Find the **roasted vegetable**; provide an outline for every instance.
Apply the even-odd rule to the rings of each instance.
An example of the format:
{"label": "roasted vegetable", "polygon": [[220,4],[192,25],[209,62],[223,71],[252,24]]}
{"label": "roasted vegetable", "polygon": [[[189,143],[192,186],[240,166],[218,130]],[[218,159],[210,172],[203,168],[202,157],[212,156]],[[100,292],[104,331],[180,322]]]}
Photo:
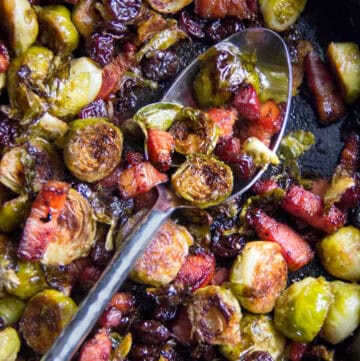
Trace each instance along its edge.
{"label": "roasted vegetable", "polygon": [[25,172],[24,167],[22,162],[22,158],[25,152],[24,148],[20,146],[11,148],[3,154],[0,164],[0,182],[14,192],[20,194],[24,191],[25,183]]}
{"label": "roasted vegetable", "polygon": [[36,40],[38,33],[38,22],[36,14],[29,1],[27,0],[0,0],[0,12],[2,15],[2,26],[7,37],[8,43],[17,56],[26,51]]}
{"label": "roasted vegetable", "polygon": [[334,276],[345,280],[354,281],[360,281],[360,230],[351,226],[347,226],[341,228],[331,235],[324,238],[318,245],[319,256],[322,264],[327,271]]}
{"label": "roasted vegetable", "polygon": [[217,286],[209,286],[198,289],[194,294],[191,302],[188,307],[188,314],[192,325],[192,329],[197,338],[200,342],[208,343],[214,345],[230,345],[234,346],[240,342],[240,321],[242,316],[239,304],[235,297],[230,290]]}
{"label": "roasted vegetable", "polygon": [[20,350],[21,342],[19,336],[17,332],[14,328],[10,327],[8,327],[1,331],[0,332],[0,361],[15,361],[17,358],[18,353]]}
{"label": "roasted vegetable", "polygon": [[237,258],[233,264],[230,274],[230,283],[231,289],[238,299],[241,305],[252,313],[267,313],[271,312],[275,305],[275,303],[281,292],[286,288],[287,276],[287,265],[285,260],[281,253],[281,248],[277,243],[258,241],[247,243],[241,254]]}
{"label": "roasted vegetable", "polygon": [[46,112],[40,118],[36,120],[31,124],[29,126],[30,133],[50,141],[55,141],[62,138],[67,132],[69,127],[68,127],[67,123],[58,118],[57,118]]}
{"label": "roasted vegetable", "polygon": [[31,298],[27,305],[20,323],[20,329],[28,345],[36,352],[42,354],[49,350],[55,340],[66,325],[71,320],[77,309],[77,307],[73,300],[60,292],[52,289],[47,289],[37,294]]}
{"label": "roasted vegetable", "polygon": [[360,53],[359,46],[355,43],[337,43],[331,42],[327,50],[327,53],[333,69],[340,83],[342,89],[342,93],[347,103],[353,103],[359,98],[360,94]]}
{"label": "roasted vegetable", "polygon": [[305,7],[307,0],[260,0],[260,10],[264,18],[266,26],[274,30],[279,31],[283,31],[295,23],[298,18]]}
{"label": "roasted vegetable", "polygon": [[26,223],[19,246],[18,254],[22,260],[40,260],[42,263],[52,265],[66,265],[78,258],[88,254],[95,241],[96,225],[91,207],[87,200],[74,190],[70,188],[68,184],[54,181],[50,181],[43,186],[32,206],[31,212]]}
{"label": "roasted vegetable", "polygon": [[307,277],[300,281],[293,284],[287,289],[283,293],[279,298],[275,307],[274,319],[276,327],[286,336],[293,341],[304,342],[310,342],[316,337],[323,325],[332,300],[332,295],[329,283],[323,278],[314,279],[316,278]]}
{"label": "roasted vegetable", "polygon": [[236,361],[246,354],[255,351],[265,351],[270,354],[274,361],[281,361],[285,350],[285,339],[280,332],[276,329],[272,319],[268,316],[262,315],[258,315],[244,314],[240,322],[241,342],[235,346],[225,345],[221,346],[220,349],[221,353],[230,361]]}
{"label": "roasted vegetable", "polygon": [[217,124],[218,128],[218,132],[220,137],[224,137],[231,136],[233,133],[233,127],[238,117],[238,115],[237,111],[233,109],[221,108],[211,108],[206,111],[206,114]]}
{"label": "roasted vegetable", "polygon": [[334,281],[330,283],[331,291],[334,297],[334,298],[331,304],[321,332],[321,337],[333,344],[337,344],[345,339],[352,334],[355,329],[360,325],[360,285],[346,283],[339,281]]}
{"label": "roasted vegetable", "polygon": [[170,132],[173,136],[175,140],[175,151],[181,154],[188,155],[196,153],[209,154],[214,150],[218,139],[218,127],[214,121],[202,111],[187,107],[181,110],[175,120],[174,123],[170,129]]}
{"label": "roasted vegetable", "polygon": [[5,233],[14,231],[20,224],[24,222],[29,211],[31,206],[31,202],[28,195],[22,195],[5,202],[0,208],[0,231]]}
{"label": "roasted vegetable", "polygon": [[0,299],[0,318],[2,321],[5,327],[10,326],[14,324],[19,321],[25,308],[25,302],[20,299],[16,297],[10,296],[4,296],[6,297]]}
{"label": "roasted vegetable", "polygon": [[155,10],[160,13],[167,14],[172,14],[176,13],[188,5],[193,1],[191,0],[162,0],[158,1],[154,0],[146,0],[147,3]]}
{"label": "roasted vegetable", "polygon": [[280,157],[288,163],[296,159],[302,155],[307,151],[313,146],[315,142],[315,138],[313,134],[309,131],[301,130],[296,130],[298,131],[291,132],[287,134],[283,138],[281,142],[279,151]]}
{"label": "roasted vegetable", "polygon": [[142,256],[138,259],[131,272],[130,277],[135,280],[142,283],[154,286],[159,286],[170,282],[174,280],[181,267],[185,261],[188,251],[189,246],[193,244],[193,238],[185,227],[179,225],[169,220],[163,225],[148,246]]}
{"label": "roasted vegetable", "polygon": [[247,154],[253,158],[255,165],[260,166],[264,166],[270,164],[278,165],[280,162],[276,154],[257,138],[255,137],[249,137],[245,142],[242,147],[243,152]]}
{"label": "roasted vegetable", "polygon": [[78,179],[88,182],[95,182],[109,175],[115,168],[120,163],[123,142],[121,130],[105,119],[89,118],[87,119],[80,119],[73,121],[70,125],[70,130],[66,138],[64,146],[64,160],[66,165],[70,170]]}
{"label": "roasted vegetable", "polygon": [[233,186],[233,175],[229,166],[215,158],[205,155],[198,154],[189,156],[186,162],[182,164],[180,168],[173,174],[171,181],[175,191],[180,196],[189,202],[201,208],[207,208],[219,204],[231,194]]}
{"label": "roasted vegetable", "polygon": [[123,361],[127,357],[131,350],[131,348],[133,344],[133,338],[131,333],[129,333],[125,335],[125,336],[118,345],[113,352],[113,361]]}
{"label": "roasted vegetable", "polygon": [[94,5],[96,0],[80,0],[76,2],[72,12],[72,20],[76,28],[81,35],[86,38],[90,36],[94,31],[95,26],[99,19],[100,15],[97,11]]}
{"label": "roasted vegetable", "polygon": [[109,335],[109,331],[103,328],[96,333],[94,337],[87,341],[83,346],[80,353],[79,361],[87,361],[104,360],[108,360],[111,356],[112,347],[112,343]]}

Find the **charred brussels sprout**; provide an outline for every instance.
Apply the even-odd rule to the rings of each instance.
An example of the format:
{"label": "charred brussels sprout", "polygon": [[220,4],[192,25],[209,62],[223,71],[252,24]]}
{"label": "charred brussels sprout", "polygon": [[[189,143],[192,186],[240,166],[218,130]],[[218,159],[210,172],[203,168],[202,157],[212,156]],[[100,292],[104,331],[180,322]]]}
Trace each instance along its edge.
{"label": "charred brussels sprout", "polygon": [[171,181],[176,193],[181,197],[193,204],[201,208],[205,208],[216,205],[223,201],[231,194],[233,186],[233,175],[229,166],[214,157],[198,154],[189,156],[186,162],[182,164],[180,168],[173,175]]}
{"label": "charred brussels sprout", "polygon": [[277,300],[275,308],[274,319],[277,329],[290,339],[299,342],[311,342],[317,336],[323,325],[332,299],[332,295],[329,283],[321,277],[317,279],[308,277],[291,285]]}
{"label": "charred brussels sprout", "polygon": [[76,120],[70,124],[70,131],[67,137],[64,147],[64,158],[66,166],[70,169],[74,176],[83,181],[90,182],[95,182],[105,177],[111,173],[120,162],[122,150],[122,134],[119,128],[104,119],[88,118],[90,119],[80,119]]}
{"label": "charred brussels sprout", "polygon": [[230,282],[232,290],[239,300],[241,305],[253,313],[266,313],[271,312],[275,305],[275,303],[281,292],[286,288],[287,274],[287,264],[281,253],[281,248],[277,243],[258,241],[247,243],[243,251],[236,259],[232,267],[230,275]]}
{"label": "charred brussels sprout", "polygon": [[55,290],[48,289],[37,294],[29,300],[20,323],[20,329],[28,345],[35,351],[41,354],[46,353],[60,333],[76,312],[77,307],[73,300],[60,292]]}
{"label": "charred brussels sprout", "polygon": [[0,0],[0,12],[2,15],[2,24],[8,39],[9,44],[16,55],[20,55],[30,47],[36,40],[38,33],[38,21],[34,10],[28,0]]}
{"label": "charred brussels sprout", "polygon": [[335,281],[330,283],[332,293],[334,297],[333,301],[331,304],[321,332],[321,336],[330,343],[335,344],[339,343],[352,334],[355,329],[360,325],[360,285],[347,283],[339,281]]}
{"label": "charred brussels sprout", "polygon": [[10,327],[8,327],[1,331],[0,332],[0,361],[14,361],[17,359],[17,355],[20,350],[21,342],[19,336],[17,332],[14,328]]}
{"label": "charred brussels sprout", "polygon": [[72,52],[77,48],[79,41],[79,36],[76,28],[71,20],[71,13],[65,6],[59,5],[50,5],[44,7],[39,10],[38,15],[40,26],[40,41],[56,52],[62,55],[66,55]]}
{"label": "charred brussels sprout", "polygon": [[29,211],[31,206],[31,202],[28,195],[21,195],[18,197],[5,202],[0,208],[0,231],[5,233],[14,231],[22,222],[24,222]]}
{"label": "charred brussels sprout", "polygon": [[175,121],[170,130],[170,132],[173,136],[175,140],[175,148],[176,152],[186,155],[197,153],[210,154],[215,148],[218,138],[218,126],[207,114],[199,110],[187,107],[180,111]]}
{"label": "charred brussels sprout", "polygon": [[233,361],[241,360],[244,355],[254,351],[264,351],[269,353],[272,357],[274,361],[281,361],[285,350],[285,338],[276,329],[272,319],[268,316],[262,315],[258,315],[244,314],[240,322],[241,339],[240,343],[234,346],[224,345],[220,347],[220,351],[228,360]]}
{"label": "charred brussels sprout", "polygon": [[354,281],[360,281],[360,230],[351,226],[340,228],[340,229],[333,234],[326,237],[318,244],[318,249],[321,262],[325,269],[334,276],[345,280]]}
{"label": "charred brussels sprout", "polygon": [[185,261],[188,251],[189,246],[193,244],[193,238],[186,228],[177,224],[169,219],[160,229],[155,236],[146,249],[144,253],[137,261],[131,272],[130,277],[134,280],[138,282],[154,286],[158,286],[166,284],[174,280],[182,265]]}
{"label": "charred brussels sprout", "polygon": [[226,44],[220,44],[212,48],[201,57],[201,68],[194,80],[194,89],[197,102],[202,107],[208,107],[212,106],[216,107],[222,105],[230,100],[234,92],[244,80],[248,77],[248,73],[244,66],[237,48],[232,45]]}
{"label": "charred brussels sprout", "polygon": [[5,326],[5,327],[10,326],[14,324],[19,321],[25,308],[25,302],[20,299],[16,297],[10,296],[4,296],[6,297],[0,299],[0,318],[3,322]]}
{"label": "charred brussels sprout", "polygon": [[230,345],[234,346],[239,343],[241,339],[240,332],[240,321],[242,316],[240,306],[237,300],[230,290],[217,286],[207,286],[197,290],[193,295],[193,298],[188,307],[188,313],[192,326],[193,331],[199,341],[215,345]]}

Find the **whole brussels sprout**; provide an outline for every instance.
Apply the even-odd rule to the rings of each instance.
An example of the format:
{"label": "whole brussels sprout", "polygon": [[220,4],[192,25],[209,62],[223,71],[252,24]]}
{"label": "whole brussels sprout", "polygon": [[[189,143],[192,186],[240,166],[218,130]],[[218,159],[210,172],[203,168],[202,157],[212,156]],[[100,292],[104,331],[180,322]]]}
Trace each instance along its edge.
{"label": "whole brussels sprout", "polygon": [[109,122],[105,119],[91,118],[86,119],[79,119],[70,123],[70,130],[66,138],[64,146],[64,156],[65,164],[78,179],[88,182],[95,182],[105,177],[111,173],[119,163],[121,159],[123,140],[122,134],[119,128]]}
{"label": "whole brussels sprout", "polygon": [[0,361],[14,361],[17,359],[17,355],[20,350],[21,342],[19,336],[17,332],[14,328],[10,327],[8,327],[1,331],[0,332]]}
{"label": "whole brussels sprout", "polygon": [[274,320],[277,329],[290,339],[299,342],[311,342],[317,335],[321,329],[324,323],[333,297],[329,283],[322,277],[316,279],[311,277],[306,278],[293,284],[287,289],[282,294],[278,299],[275,306]]}
{"label": "whole brussels sprout", "polygon": [[360,325],[360,285],[347,283],[339,281],[334,281],[330,283],[331,290],[334,297],[333,301],[331,304],[320,335],[327,341],[333,344],[339,343],[351,335],[356,328]]}
{"label": "whole brussels sprout", "polygon": [[27,305],[20,323],[20,329],[28,345],[35,351],[40,354],[46,353],[50,348],[63,329],[71,319],[77,310],[77,307],[73,300],[56,290],[48,289],[37,294],[31,298]]}
{"label": "whole brussels sprout", "polygon": [[217,124],[205,113],[199,110],[187,107],[179,112],[170,130],[170,132],[173,136],[175,140],[175,148],[176,152],[186,155],[197,153],[210,154],[214,149],[217,143],[219,133]]}
{"label": "whole brussels sprout", "polygon": [[256,241],[247,243],[241,254],[237,258],[234,262],[230,274],[230,283],[232,291],[236,295],[242,306],[251,312],[256,313],[266,313],[271,312],[275,305],[275,303],[281,292],[286,288],[287,276],[287,264],[281,253],[281,248],[278,244],[271,242]]}
{"label": "whole brussels sprout", "polygon": [[12,296],[4,296],[6,297],[0,299],[0,318],[3,322],[5,327],[10,326],[18,322],[22,315],[25,308],[25,302],[20,299],[16,297]]}
{"label": "whole brussels sprout", "polygon": [[24,194],[3,203],[0,209],[0,231],[6,233],[14,231],[18,227],[24,222],[29,211],[31,206],[31,202],[28,195]]}
{"label": "whole brussels sprout", "polygon": [[178,273],[188,254],[188,247],[193,244],[193,238],[186,228],[173,222],[169,219],[160,229],[147,247],[144,253],[136,262],[130,274],[131,278],[138,282],[154,286],[158,286],[166,284],[174,280]]}
{"label": "whole brussels sprout", "polygon": [[285,348],[286,341],[280,332],[276,329],[272,319],[268,316],[262,315],[258,315],[244,314],[240,322],[241,339],[240,343],[234,346],[228,345],[224,345],[219,348],[221,352],[229,361],[236,361],[240,359],[249,352],[258,351],[264,351],[269,353],[272,357],[274,361],[282,361]]}
{"label": "whole brussels sprout", "polygon": [[338,278],[350,281],[360,281],[360,230],[351,226],[341,228],[331,235],[325,237],[318,245],[318,250],[321,262],[324,267],[329,273]]}
{"label": "whole brussels sprout", "polygon": [[77,48],[79,41],[79,35],[76,28],[71,20],[71,12],[64,5],[51,5],[41,8],[38,12],[38,16],[40,27],[40,40],[43,44],[48,46],[49,48],[62,55],[66,55],[72,52]]}
{"label": "whole brussels sprout", "polygon": [[2,16],[2,25],[7,37],[8,43],[16,55],[20,55],[30,47],[36,40],[38,33],[38,22],[36,14],[29,1],[27,0],[0,0],[0,12]]}
{"label": "whole brussels sprout", "polygon": [[221,161],[214,157],[200,154],[189,155],[184,163],[180,167],[172,176],[171,182],[174,189],[179,196],[200,208],[207,208],[219,204],[231,194],[233,187],[233,174],[231,168]]}
{"label": "whole brussels sprout", "polygon": [[196,290],[188,307],[188,313],[192,326],[192,330],[199,341],[213,345],[230,345],[235,346],[241,341],[240,330],[240,321],[242,316],[240,306],[237,300],[230,290],[217,286],[207,286]]}

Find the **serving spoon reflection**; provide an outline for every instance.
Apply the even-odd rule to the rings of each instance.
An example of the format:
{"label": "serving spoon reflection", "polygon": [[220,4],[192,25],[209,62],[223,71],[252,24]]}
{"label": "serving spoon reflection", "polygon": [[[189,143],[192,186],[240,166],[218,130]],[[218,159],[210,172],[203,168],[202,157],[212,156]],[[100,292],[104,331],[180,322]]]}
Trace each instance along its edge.
{"label": "serving spoon reflection", "polygon": [[[153,206],[121,244],[100,278],[80,305],[78,311],[60,335],[49,352],[43,357],[41,361],[65,361],[70,360],[102,314],[114,294],[121,286],[128,276],[135,261],[144,251],[148,243],[153,237],[161,226],[175,209],[195,207],[181,200],[167,186],[161,185],[156,188],[158,196]],[[235,34],[223,41],[237,46],[242,54],[256,54],[256,64],[265,66],[269,68],[273,68],[287,76],[287,93],[286,112],[280,132],[273,137],[271,149],[277,151],[285,130],[290,110],[292,82],[290,58],[285,44],[279,35],[270,30],[262,28],[251,28]],[[179,103],[185,106],[197,106],[192,96],[193,80],[200,67],[200,61],[196,58],[177,78],[173,84],[163,97],[162,101]],[[258,171],[250,181],[245,184],[240,182],[234,182],[234,188],[231,196],[225,202],[229,202],[247,191],[261,177],[266,167]]]}

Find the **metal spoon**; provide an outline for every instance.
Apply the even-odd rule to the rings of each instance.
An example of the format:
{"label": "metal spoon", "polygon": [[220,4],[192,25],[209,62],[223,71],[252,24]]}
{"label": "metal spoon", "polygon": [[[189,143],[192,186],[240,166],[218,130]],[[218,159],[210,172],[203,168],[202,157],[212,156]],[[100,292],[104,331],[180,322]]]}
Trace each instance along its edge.
{"label": "metal spoon", "polygon": [[[43,357],[41,361],[65,361],[70,360],[93,327],[111,299],[112,295],[116,292],[126,279],[136,259],[142,254],[146,247],[157,231],[175,209],[193,207],[179,199],[172,191],[163,186],[157,187],[158,197],[155,203],[143,219],[126,239],[115,253],[110,263],[104,271],[100,279],[80,305],[76,314],[58,338],[50,351]],[[273,139],[272,150],[276,151],[282,138],[286,125],[290,109],[292,82],[290,58],[285,44],[279,35],[270,30],[262,28],[251,28],[233,35],[224,40],[237,46],[242,53],[256,54],[257,63],[275,68],[286,74],[288,79],[286,115],[280,131]],[[194,102],[191,95],[193,79],[199,69],[200,61],[196,59],[181,73],[163,97],[162,101],[172,101],[188,106],[193,106]],[[235,184],[233,194],[227,201],[234,199],[249,189],[260,177],[266,168],[257,172],[251,181],[246,184]]]}

